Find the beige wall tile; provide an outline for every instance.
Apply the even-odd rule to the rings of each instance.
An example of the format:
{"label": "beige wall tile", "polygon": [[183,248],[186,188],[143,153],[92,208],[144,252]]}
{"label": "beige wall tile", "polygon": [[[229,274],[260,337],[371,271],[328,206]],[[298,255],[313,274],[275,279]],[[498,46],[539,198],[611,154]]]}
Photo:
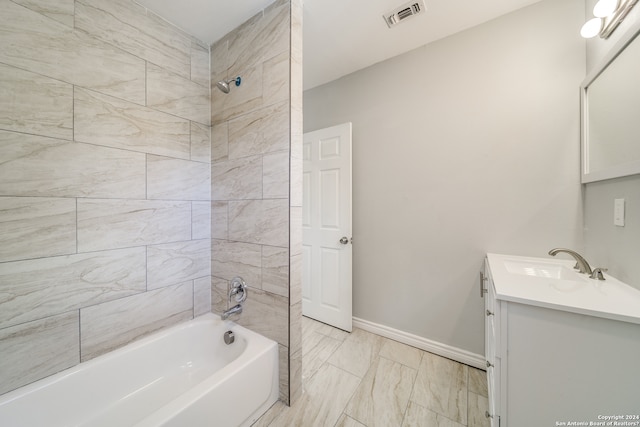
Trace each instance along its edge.
{"label": "beige wall tile", "polygon": [[0,128],[8,130],[71,140],[73,136],[73,89],[72,85],[12,67],[0,64]]}
{"label": "beige wall tile", "polygon": [[67,26],[8,0],[1,0],[0,7],[3,12],[3,18],[0,22],[0,31],[3,35],[0,39],[0,62],[56,79],[84,87],[89,88],[139,104],[145,104],[145,61],[120,49]]}
{"label": "beige wall tile", "polygon": [[192,239],[211,239],[211,202],[208,201],[204,202],[194,202],[192,204]]}
{"label": "beige wall tile", "polygon": [[145,198],[145,155],[122,150],[14,132],[0,131],[0,158],[4,159],[0,165],[0,194],[18,196],[75,197],[100,197]]}
{"label": "beige wall tile", "polygon": [[228,202],[213,201],[215,202],[211,202],[212,209],[211,216],[211,237],[214,239],[228,239]]}
{"label": "beige wall tile", "polygon": [[303,191],[303,163],[302,159],[291,156],[290,161],[290,206],[295,207],[302,207]]}
{"label": "beige wall tile", "polygon": [[91,91],[76,88],[74,112],[75,140],[94,144],[126,149],[136,151],[185,159],[190,159],[190,126],[188,120],[177,117]]}
{"label": "beige wall tile", "polygon": [[78,199],[78,252],[85,252],[135,246],[165,243],[175,241],[184,241],[191,238],[191,202],[136,200],[86,199]]}
{"label": "beige wall tile", "polygon": [[270,104],[284,101],[289,102],[290,94],[290,64],[289,51],[287,50],[264,62],[263,69],[263,97],[265,100],[265,104]]}
{"label": "beige wall tile", "polygon": [[289,291],[290,305],[292,305],[302,301],[302,263],[303,257],[301,253],[300,254],[292,255],[289,260],[290,275],[289,280]]}
{"label": "beige wall tile", "polygon": [[264,13],[259,13],[229,34],[227,37],[229,41],[228,50],[229,73],[233,75],[241,73],[245,70],[259,64],[263,63],[281,53],[289,50],[290,38],[290,28],[289,3],[282,5],[275,5],[264,10]]}
{"label": "beige wall tile", "polygon": [[146,291],[145,247],[44,258],[39,259],[0,263],[0,294],[13,296],[2,302],[0,313],[0,328],[5,327],[46,317]]}
{"label": "beige wall tile", "polygon": [[211,166],[211,181],[212,187],[211,196],[212,200],[254,199],[262,198],[262,159],[259,155],[236,160],[214,163]]}
{"label": "beige wall tile", "polygon": [[260,245],[238,242],[231,242],[213,239],[212,242],[212,275],[223,279],[230,280],[235,276],[239,276],[243,277],[248,286],[258,288],[261,283],[261,271],[262,251]]}
{"label": "beige wall tile", "polygon": [[279,400],[284,402],[289,403],[289,354],[288,356],[289,349],[285,346],[280,344],[278,345],[279,355]]}
{"label": "beige wall tile", "polygon": [[204,125],[210,125],[211,119],[211,111],[209,87],[200,85],[190,80],[165,70],[155,65],[149,63],[147,66],[147,106],[155,108],[161,111],[187,119],[192,120]]}
{"label": "beige wall tile", "polygon": [[81,309],[81,321],[80,325],[81,339],[81,360],[85,361],[127,344],[141,337],[175,324],[193,318],[193,286],[191,281],[185,283],[161,288],[140,294]]}
{"label": "beige wall tile", "polygon": [[289,198],[289,181],[290,177],[289,164],[289,155],[288,151],[284,151],[276,153],[263,155],[262,174],[262,182],[263,186],[262,191],[263,198]]}
{"label": "beige wall tile", "polygon": [[211,277],[211,311],[217,314],[221,314],[223,312],[228,309],[228,302],[229,284],[228,280],[215,277]]}
{"label": "beige wall tile", "polygon": [[251,155],[288,150],[289,146],[289,109],[287,103],[280,103],[247,114],[230,121],[228,130],[229,158],[234,159]]}
{"label": "beige wall tile", "polygon": [[193,280],[194,292],[194,317],[209,313],[212,311],[211,275],[206,277],[200,278]]}
{"label": "beige wall tile", "polygon": [[[217,123],[234,118],[261,107],[264,105],[263,90],[263,66],[260,64],[254,67],[244,70],[238,74],[227,73],[221,76],[212,75],[211,105],[212,107],[212,123]],[[227,95],[214,87],[217,81],[228,78],[235,78],[238,76],[242,76],[242,83],[240,87],[233,87]]]}
{"label": "beige wall tile", "polygon": [[291,256],[302,254],[302,211],[303,207],[290,207],[290,250]]}
{"label": "beige wall tile", "polygon": [[149,246],[147,248],[147,289],[152,289],[172,285],[207,276],[211,276],[211,245],[209,239],[204,239]]}
{"label": "beige wall tile", "polygon": [[184,77],[189,78],[191,72],[190,65],[191,41],[188,35],[163,19],[159,19],[152,13],[130,0],[77,0],[75,8],[75,27],[103,41],[114,45],[130,53],[176,73]]}
{"label": "beige wall tile", "polygon": [[[224,37],[211,45],[210,52],[210,68],[211,76],[220,76],[223,78],[227,78],[227,71],[229,66],[228,61],[228,38]],[[212,86],[216,82],[212,80]]]}
{"label": "beige wall tile", "polygon": [[192,40],[191,45],[191,80],[203,86],[209,87],[210,83],[210,73],[209,66],[210,68],[209,50],[204,46]]}
{"label": "beige wall tile", "polygon": [[229,201],[229,239],[238,241],[284,247],[289,247],[289,211],[288,200],[284,199],[269,200]]}
{"label": "beige wall tile", "polygon": [[78,311],[22,324],[8,328],[0,329],[0,372],[2,372],[2,381],[0,381],[0,394],[14,389],[73,366],[79,363],[79,325]]}
{"label": "beige wall tile", "polygon": [[288,249],[284,248],[268,246],[262,246],[262,282],[261,289],[285,297],[289,297],[289,262]]}
{"label": "beige wall tile", "polygon": [[287,298],[252,288],[249,292],[247,299],[244,304],[244,309],[237,319],[237,323],[276,341],[284,346],[288,346],[289,324],[289,311]]}
{"label": "beige wall tile", "polygon": [[214,163],[228,160],[228,126],[227,122],[223,122],[212,126],[211,132],[211,162]]}
{"label": "beige wall tile", "polygon": [[48,17],[64,24],[70,27],[74,27],[74,0],[11,0],[16,3],[24,6],[32,10],[42,14]]}
{"label": "beige wall tile", "polygon": [[76,199],[48,198],[9,197],[0,197],[0,262],[76,253]]}
{"label": "beige wall tile", "polygon": [[211,127],[199,124],[199,123],[191,121],[191,160],[196,161],[211,163]]}
{"label": "beige wall tile", "polygon": [[147,155],[147,199],[153,199],[176,200],[210,200],[211,183],[210,166],[208,163],[203,163],[152,155]]}

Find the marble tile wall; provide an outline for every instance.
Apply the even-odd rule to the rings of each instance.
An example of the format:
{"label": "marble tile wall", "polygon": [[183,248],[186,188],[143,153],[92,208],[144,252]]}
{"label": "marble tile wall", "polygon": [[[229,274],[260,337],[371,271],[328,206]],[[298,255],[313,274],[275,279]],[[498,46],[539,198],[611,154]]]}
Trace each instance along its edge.
{"label": "marble tile wall", "polygon": [[[211,300],[222,292],[211,285],[211,150],[209,47],[129,0],[0,0],[0,229],[0,394],[87,360],[157,330],[211,311]],[[282,179],[275,173],[269,186],[275,188]]]}
{"label": "marble tile wall", "polygon": [[[227,296],[229,279],[238,275],[243,277],[251,289],[243,312],[233,320],[279,342],[280,351],[280,399],[288,404],[301,395],[301,340],[300,323],[301,311],[299,258],[301,253],[301,225],[297,217],[301,212],[301,179],[291,177],[293,171],[301,170],[302,123],[301,8],[299,0],[279,0],[212,45],[211,50],[211,103],[212,109],[211,151],[212,185],[211,192],[212,280],[211,287],[212,309],[216,313],[228,308]],[[232,88],[228,95],[215,89],[215,81],[242,76],[242,86]],[[300,232],[291,229],[300,226]],[[291,133],[298,128],[298,134]]]}

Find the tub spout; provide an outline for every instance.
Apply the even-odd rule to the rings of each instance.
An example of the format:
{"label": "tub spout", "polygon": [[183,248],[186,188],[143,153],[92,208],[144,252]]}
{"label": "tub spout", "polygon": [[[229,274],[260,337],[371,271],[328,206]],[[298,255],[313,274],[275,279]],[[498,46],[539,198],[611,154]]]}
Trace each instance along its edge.
{"label": "tub spout", "polygon": [[221,318],[222,320],[226,320],[232,315],[241,313],[243,308],[241,304],[238,304],[233,307],[227,310],[221,314]]}

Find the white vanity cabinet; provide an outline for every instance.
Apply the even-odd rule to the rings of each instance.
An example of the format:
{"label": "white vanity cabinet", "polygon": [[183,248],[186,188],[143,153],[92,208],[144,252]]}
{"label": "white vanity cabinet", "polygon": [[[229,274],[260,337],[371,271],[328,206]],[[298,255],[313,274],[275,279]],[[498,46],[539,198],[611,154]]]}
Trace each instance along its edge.
{"label": "white vanity cabinet", "polygon": [[[489,254],[481,280],[485,302],[485,338],[489,395],[489,409],[487,415],[491,417],[491,427],[539,427],[569,425],[606,425],[609,416],[624,416],[617,420],[640,424],[640,320],[623,321],[599,315],[583,314],[584,307],[575,308],[550,305],[553,295],[541,295],[547,292],[570,293],[579,291],[568,285],[565,289],[552,279],[531,281],[530,286],[540,286],[541,298],[526,299],[501,282],[510,279],[508,275],[496,273],[498,258]],[[586,281],[584,286],[599,286],[604,298],[608,289],[606,284]],[[572,296],[560,295],[569,300]]]}

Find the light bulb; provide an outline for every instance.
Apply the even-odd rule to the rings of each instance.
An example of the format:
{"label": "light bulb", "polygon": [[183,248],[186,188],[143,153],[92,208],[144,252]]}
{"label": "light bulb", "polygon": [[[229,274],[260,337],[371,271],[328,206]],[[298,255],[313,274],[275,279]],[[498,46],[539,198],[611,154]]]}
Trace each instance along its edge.
{"label": "light bulb", "polygon": [[603,22],[601,18],[592,18],[583,25],[581,29],[580,33],[583,38],[592,38],[599,34],[602,28]]}
{"label": "light bulb", "polygon": [[594,16],[599,18],[603,18],[607,17],[611,15],[615,12],[618,7],[619,0],[599,0],[595,5],[593,11]]}

